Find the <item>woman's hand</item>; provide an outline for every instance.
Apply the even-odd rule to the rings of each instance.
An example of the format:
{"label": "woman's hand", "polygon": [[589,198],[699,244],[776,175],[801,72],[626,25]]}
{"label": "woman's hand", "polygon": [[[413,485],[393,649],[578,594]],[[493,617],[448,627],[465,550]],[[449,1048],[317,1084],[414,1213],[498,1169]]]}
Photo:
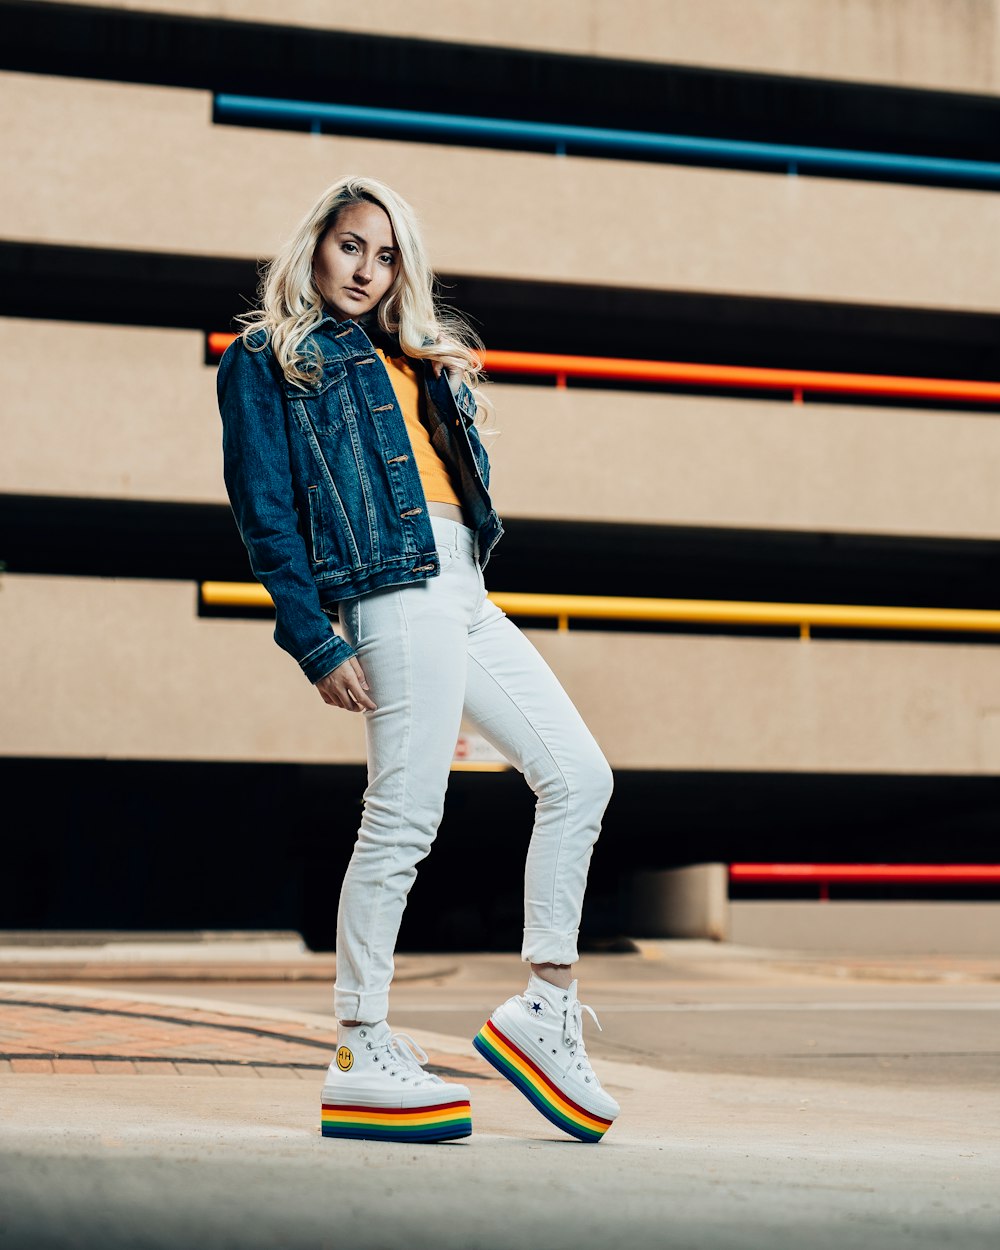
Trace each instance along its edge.
{"label": "woman's hand", "polygon": [[439,360],[433,360],[432,367],[436,378],[440,378],[443,371],[453,393],[457,391],[464,375],[464,367],[457,364],[446,364]]}
{"label": "woman's hand", "polygon": [[435,348],[444,349],[442,358],[432,358],[431,363],[435,377],[440,379],[443,371],[453,393],[457,394],[459,388],[464,380],[468,363],[468,359],[462,346],[446,334],[439,332],[434,342]]}
{"label": "woman's hand", "polygon": [[314,684],[324,701],[333,706],[355,711],[376,710],[376,705],[367,693],[369,687],[360,663],[355,657],[351,657]]}

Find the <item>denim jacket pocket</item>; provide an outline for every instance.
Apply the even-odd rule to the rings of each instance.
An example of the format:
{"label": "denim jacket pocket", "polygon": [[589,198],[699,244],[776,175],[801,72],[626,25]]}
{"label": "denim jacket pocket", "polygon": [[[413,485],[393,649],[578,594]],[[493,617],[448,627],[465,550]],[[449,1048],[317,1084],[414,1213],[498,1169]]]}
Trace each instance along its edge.
{"label": "denim jacket pocket", "polygon": [[343,425],[348,415],[353,409],[348,387],[346,369],[342,361],[324,361],[323,376],[318,386],[304,389],[286,383],[285,394],[288,402],[297,407],[300,420],[304,419],[318,435],[335,432]]}
{"label": "denim jacket pocket", "polygon": [[311,558],[314,566],[319,567],[325,565],[330,558],[329,531],[327,512],[322,490],[317,486],[308,486],[309,533]]}

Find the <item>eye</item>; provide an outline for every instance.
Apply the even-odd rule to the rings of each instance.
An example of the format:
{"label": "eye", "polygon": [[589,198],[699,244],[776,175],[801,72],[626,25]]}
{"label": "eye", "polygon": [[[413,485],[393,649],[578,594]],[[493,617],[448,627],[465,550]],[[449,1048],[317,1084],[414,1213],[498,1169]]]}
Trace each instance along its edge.
{"label": "eye", "polygon": [[393,264],[396,258],[390,253],[385,253],[379,258],[389,265]]}
{"label": "eye", "polygon": [[352,242],[349,241],[342,244],[342,250],[346,250],[350,249],[352,250],[356,250],[356,245]]}

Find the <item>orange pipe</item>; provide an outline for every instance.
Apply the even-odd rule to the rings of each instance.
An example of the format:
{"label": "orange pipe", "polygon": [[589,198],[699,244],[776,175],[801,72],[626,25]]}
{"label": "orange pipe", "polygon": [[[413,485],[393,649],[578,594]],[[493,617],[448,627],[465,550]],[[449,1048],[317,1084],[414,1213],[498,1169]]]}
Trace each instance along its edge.
{"label": "orange pipe", "polygon": [[[609,380],[709,385],[716,388],[790,390],[798,400],[803,392],[816,392],[957,400],[1000,403],[1000,382],[869,374],[720,365],[691,362],[658,361],[489,350],[481,357],[488,375],[510,374],[553,377],[562,386],[569,377]],[[216,332],[208,335],[209,355],[219,358],[236,335]]]}
{"label": "orange pipe", "polygon": [[214,332],[209,332],[207,336],[208,350],[208,354],[212,359],[216,359],[220,358],[230,344],[234,341],[237,336],[232,333]]}
{"label": "orange pipe", "polygon": [[495,351],[485,354],[485,365],[488,373],[557,374],[580,377],[651,382],[696,383],[733,388],[816,391],[992,401],[1000,401],[1000,382],[984,382],[947,379],[719,365],[689,362],[656,361]]}

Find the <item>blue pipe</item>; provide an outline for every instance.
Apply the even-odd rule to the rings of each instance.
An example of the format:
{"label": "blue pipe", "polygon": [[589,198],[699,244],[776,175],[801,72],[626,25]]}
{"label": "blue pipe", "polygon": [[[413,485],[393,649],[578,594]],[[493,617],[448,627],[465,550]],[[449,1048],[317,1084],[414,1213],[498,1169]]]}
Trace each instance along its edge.
{"label": "blue pipe", "polygon": [[788,144],[719,139],[628,130],[349,105],[219,94],[214,97],[214,115],[216,122],[305,123],[316,132],[325,126],[339,126],[349,131],[427,140],[444,139],[496,142],[519,148],[553,150],[560,154],[624,156],[652,159],[680,156],[698,157],[713,163],[789,172],[857,173],[903,175],[912,180],[929,180],[986,186],[1000,185],[1000,163]]}

